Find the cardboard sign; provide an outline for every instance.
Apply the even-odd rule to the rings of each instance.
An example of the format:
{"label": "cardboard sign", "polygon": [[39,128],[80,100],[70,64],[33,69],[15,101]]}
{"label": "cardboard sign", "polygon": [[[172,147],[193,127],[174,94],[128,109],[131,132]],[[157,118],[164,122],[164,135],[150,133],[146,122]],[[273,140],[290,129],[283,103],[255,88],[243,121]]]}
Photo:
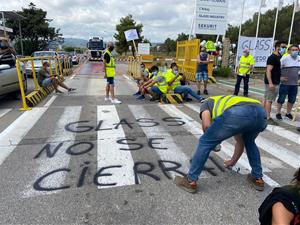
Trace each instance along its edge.
{"label": "cardboard sign", "polygon": [[138,46],[138,54],[141,55],[149,55],[150,53],[150,43],[139,43]]}
{"label": "cardboard sign", "polygon": [[128,30],[124,32],[125,34],[126,40],[129,41],[135,40],[139,39],[139,37],[136,29],[132,29]]}

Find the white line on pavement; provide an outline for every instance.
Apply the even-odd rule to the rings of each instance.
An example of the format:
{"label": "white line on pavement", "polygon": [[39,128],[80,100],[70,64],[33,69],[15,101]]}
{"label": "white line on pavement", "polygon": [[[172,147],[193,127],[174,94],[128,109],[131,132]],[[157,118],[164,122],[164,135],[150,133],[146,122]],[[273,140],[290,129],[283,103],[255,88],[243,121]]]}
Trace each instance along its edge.
{"label": "white line on pavement", "polygon": [[4,162],[7,157],[12,153],[19,143],[31,129],[35,124],[47,110],[50,105],[52,104],[56,97],[56,95],[54,99],[53,96],[46,104],[47,107],[37,107],[25,112],[20,116],[3,131],[0,134],[0,165]]}
{"label": "white line on pavement", "polygon": [[[164,129],[164,128],[160,126],[155,126],[157,127],[141,127],[144,133],[147,137],[148,139],[153,138],[163,138],[157,146],[156,152],[159,156],[161,160],[171,161],[176,162],[181,164],[181,172],[185,173],[188,171],[189,167],[189,161],[190,157],[187,157],[185,153],[177,145],[169,132]],[[151,117],[147,111],[145,110],[143,106],[135,105],[129,105],[129,108],[136,119],[143,118],[151,118]],[[173,178],[177,175],[179,175],[178,173],[171,171],[170,174]],[[208,177],[208,175],[205,171],[201,177]],[[157,149],[159,148],[167,148],[165,149]]]}
{"label": "white line on pavement", "polygon": [[[300,155],[297,154],[283,147],[278,145],[275,143],[268,140],[260,135],[256,138],[256,142],[257,146],[270,154],[296,169],[298,169],[300,165]],[[192,104],[186,104],[186,106],[197,112],[199,112],[199,107],[196,106]]]}
{"label": "white line on pavement", "polygon": [[[98,176],[98,183],[103,185],[98,185],[98,188],[109,188],[117,186],[133,185],[135,184],[134,167],[134,162],[130,151],[126,151],[120,150],[120,145],[115,141],[121,138],[125,138],[125,132],[121,126],[117,129],[111,128],[101,128],[101,130],[97,131],[97,157],[98,171],[102,169],[104,173],[109,173],[113,175],[109,176]],[[111,124],[116,124],[120,121],[115,105],[108,105],[106,106],[97,106],[97,125],[102,121],[107,121]],[[122,145],[123,148],[129,148],[125,146],[127,145]],[[113,185],[107,185],[109,184],[115,184]]]}
{"label": "white line on pavement", "polygon": [[[283,115],[283,119],[284,120],[280,121],[286,124],[290,125],[294,127],[300,127],[300,121],[292,121],[288,119],[286,119]],[[276,113],[271,113],[271,117],[274,118],[276,118]],[[284,109],[283,111],[285,111]]]}
{"label": "white line on pavement", "polygon": [[267,130],[277,135],[287,139],[299,145],[300,143],[300,135],[299,135],[295,133],[285,129],[279,126],[269,125],[267,126]]}
{"label": "white line on pavement", "polygon": [[[70,159],[70,155],[66,154],[65,150],[66,146],[62,146],[63,149],[59,149],[54,156],[50,158],[46,156],[46,153],[43,154],[38,158],[39,166],[34,176],[34,181],[31,180],[26,189],[23,193],[23,197],[30,197],[56,193],[62,190],[50,191],[52,192],[34,190],[31,184],[35,181],[40,177],[45,174],[59,168],[68,168],[69,163]],[[76,133],[70,132],[65,130],[65,125],[71,121],[78,121],[80,118],[82,107],[80,106],[66,106],[62,114],[56,124],[56,127],[51,136],[47,139],[46,143],[48,143],[54,148],[58,145],[65,140],[70,141],[67,146],[70,146],[74,144]],[[51,188],[60,187],[64,182],[66,177],[66,173],[57,173],[51,176],[51,179],[47,179],[42,182],[43,187]]]}
{"label": "white line on pavement", "polygon": [[12,110],[13,109],[0,109],[0,119],[2,117],[6,114]]}

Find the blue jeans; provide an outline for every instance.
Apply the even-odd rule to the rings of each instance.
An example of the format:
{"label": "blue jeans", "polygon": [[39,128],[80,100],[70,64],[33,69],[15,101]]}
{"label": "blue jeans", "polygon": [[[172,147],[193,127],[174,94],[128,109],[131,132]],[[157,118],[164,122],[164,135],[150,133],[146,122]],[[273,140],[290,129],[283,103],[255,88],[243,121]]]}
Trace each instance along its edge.
{"label": "blue jeans", "polygon": [[151,88],[151,92],[155,93],[153,94],[161,95],[164,93],[162,92],[161,91],[157,86],[152,86]]}
{"label": "blue jeans", "polygon": [[252,169],[251,173],[255,178],[259,178],[263,177],[259,150],[255,142],[256,137],[265,129],[267,125],[266,114],[264,109],[259,105],[246,105],[234,106],[224,111],[224,112],[221,116],[217,117],[204,134],[200,137],[198,145],[194,154],[190,168],[187,176],[189,180],[194,181],[198,180],[211,151],[219,144],[223,141],[240,133],[244,142],[249,163]]}
{"label": "blue jeans", "polygon": [[247,96],[248,95],[249,83],[248,85],[249,81],[250,75],[243,76],[237,75],[237,79],[234,92],[234,95],[238,95],[240,88],[240,84],[242,79],[243,79],[244,85],[244,96]]}
{"label": "blue jeans", "polygon": [[174,93],[182,94],[184,95],[183,99],[186,100],[187,100],[188,96],[189,95],[190,95],[196,99],[199,100],[204,99],[199,95],[197,95],[197,93],[193,91],[190,87],[186,86],[180,86],[182,85],[178,86],[174,89]]}

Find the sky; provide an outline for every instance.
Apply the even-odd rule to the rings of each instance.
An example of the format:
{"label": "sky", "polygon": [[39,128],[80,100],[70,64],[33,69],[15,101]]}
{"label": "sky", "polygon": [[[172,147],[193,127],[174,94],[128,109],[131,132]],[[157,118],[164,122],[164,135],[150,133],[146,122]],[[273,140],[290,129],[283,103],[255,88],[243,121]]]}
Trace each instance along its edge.
{"label": "sky", "polygon": [[[29,1],[25,0],[0,0],[0,10],[13,10],[17,11],[25,7],[31,2],[35,4],[37,8],[41,8],[47,12],[47,18],[52,19],[51,26],[61,29],[63,36],[67,38],[80,38],[87,39],[93,36],[99,36],[103,37],[105,41],[113,40],[113,34],[116,32],[115,27],[119,22],[120,18],[124,17],[129,14],[132,14],[135,21],[144,25],[143,32],[143,36],[153,42],[162,42],[168,37],[175,39],[179,33],[183,32],[188,34],[190,30],[195,8],[195,0],[126,0],[53,0],[49,1],[41,0],[33,0]],[[229,0],[228,15],[228,23],[235,25],[239,24],[241,19],[242,5],[242,0]],[[244,21],[252,17],[259,9],[260,0],[246,0],[245,7]],[[274,8],[278,5],[278,0],[266,0],[267,8],[263,8],[262,13],[269,9]],[[284,5],[292,4],[293,0],[285,0]]]}

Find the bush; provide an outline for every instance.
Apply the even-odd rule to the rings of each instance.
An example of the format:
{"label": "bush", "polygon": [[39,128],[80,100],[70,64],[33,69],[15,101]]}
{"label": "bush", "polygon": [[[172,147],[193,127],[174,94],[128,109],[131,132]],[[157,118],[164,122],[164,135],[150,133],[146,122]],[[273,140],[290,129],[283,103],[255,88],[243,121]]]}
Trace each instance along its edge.
{"label": "bush", "polygon": [[216,68],[213,72],[213,76],[218,77],[222,77],[227,78],[231,76],[232,76],[232,69],[228,67],[220,67]]}

